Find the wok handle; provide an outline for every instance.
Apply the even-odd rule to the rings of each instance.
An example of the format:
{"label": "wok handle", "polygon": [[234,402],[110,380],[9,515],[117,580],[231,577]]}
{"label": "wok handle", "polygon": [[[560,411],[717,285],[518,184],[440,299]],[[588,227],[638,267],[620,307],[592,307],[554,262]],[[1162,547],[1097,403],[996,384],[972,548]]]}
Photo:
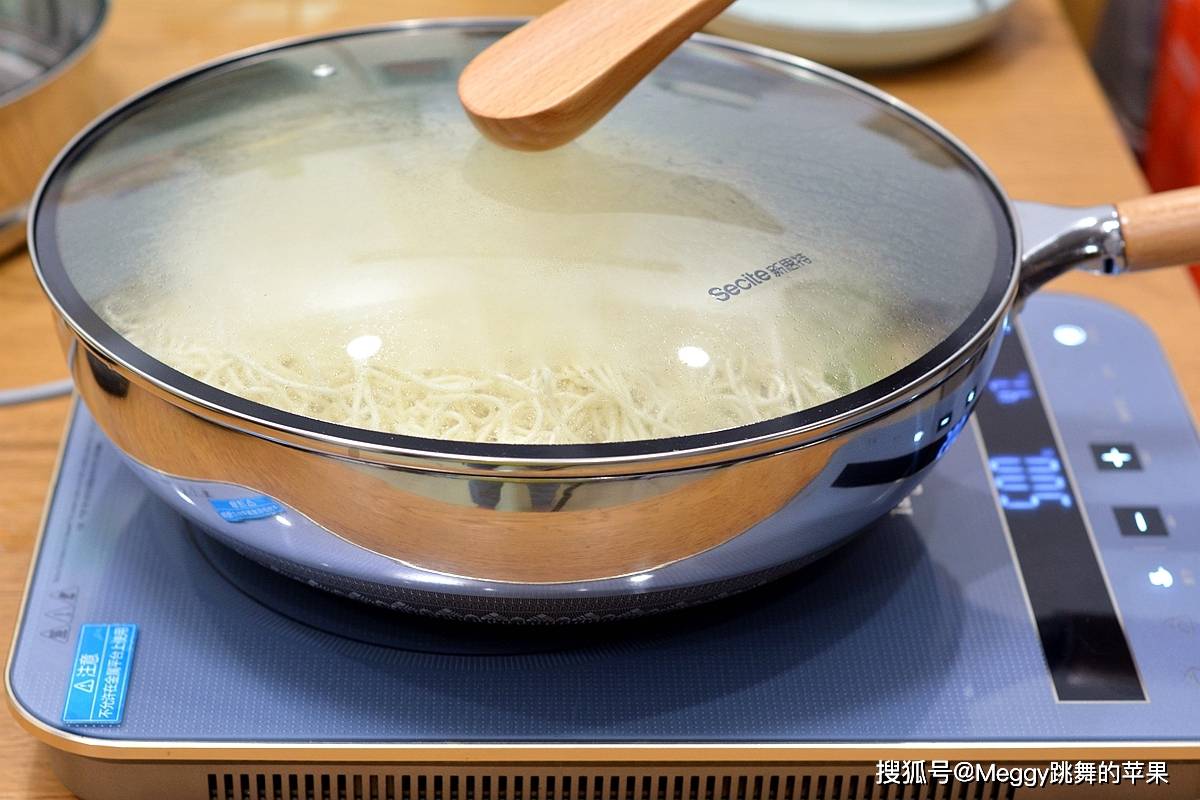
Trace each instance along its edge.
{"label": "wok handle", "polygon": [[1164,267],[1200,261],[1200,186],[1153,194],[1119,203],[1116,207],[1124,243],[1125,269],[1135,271]]}

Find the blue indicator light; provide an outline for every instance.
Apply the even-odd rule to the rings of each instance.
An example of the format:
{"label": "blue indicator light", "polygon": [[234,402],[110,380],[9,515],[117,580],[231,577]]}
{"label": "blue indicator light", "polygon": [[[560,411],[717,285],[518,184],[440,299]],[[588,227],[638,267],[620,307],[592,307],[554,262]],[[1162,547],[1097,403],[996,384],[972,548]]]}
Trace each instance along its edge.
{"label": "blue indicator light", "polygon": [[918,431],[914,434],[913,439],[914,443],[919,443],[924,437],[924,431]]}
{"label": "blue indicator light", "polygon": [[1030,376],[1027,371],[1022,371],[1012,378],[1002,377],[994,378],[988,382],[987,388],[994,396],[997,402],[1002,405],[1011,405],[1033,398],[1033,388]]}
{"label": "blue indicator light", "polygon": [[1073,500],[1064,475],[1061,463],[1053,450],[1047,448],[1035,455],[997,455],[989,458],[989,464],[1002,507],[1009,510],[1033,510],[1045,504],[1069,508],[1073,507]]}
{"label": "blue indicator light", "polygon": [[977,391],[974,387],[968,394],[966,399],[968,405],[974,402],[977,396]]}
{"label": "blue indicator light", "polygon": [[939,459],[957,438],[968,420],[968,417],[964,416],[946,433],[944,440],[938,454]]}
{"label": "blue indicator light", "polygon": [[950,414],[948,414],[940,419],[938,423],[938,428],[939,430],[943,429],[949,425],[952,418]]}

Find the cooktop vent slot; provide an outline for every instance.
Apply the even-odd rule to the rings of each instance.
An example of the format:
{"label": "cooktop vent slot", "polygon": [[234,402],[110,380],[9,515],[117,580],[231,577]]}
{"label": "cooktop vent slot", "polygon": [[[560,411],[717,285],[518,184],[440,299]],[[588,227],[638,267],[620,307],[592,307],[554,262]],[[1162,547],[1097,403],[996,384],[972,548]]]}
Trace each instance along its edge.
{"label": "cooktop vent slot", "polygon": [[467,772],[463,771],[344,772],[340,771],[208,773],[207,800],[1016,800],[1017,792],[1011,785],[1000,782],[931,784],[906,786],[877,785],[874,774],[856,773],[772,771],[671,772],[585,772],[564,770]]}

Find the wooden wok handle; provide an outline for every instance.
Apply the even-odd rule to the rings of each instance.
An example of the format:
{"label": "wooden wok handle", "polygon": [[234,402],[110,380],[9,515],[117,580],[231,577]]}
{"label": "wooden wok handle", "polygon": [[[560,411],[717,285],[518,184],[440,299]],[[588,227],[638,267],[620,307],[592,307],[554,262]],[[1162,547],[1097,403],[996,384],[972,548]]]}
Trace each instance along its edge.
{"label": "wooden wok handle", "polygon": [[504,146],[524,150],[545,150],[568,143],[596,123],[659,63],[691,35],[729,5],[733,0],[569,0],[501,39],[477,56],[461,74],[458,86],[459,98],[476,127],[487,137]]}
{"label": "wooden wok handle", "polygon": [[1116,207],[1124,240],[1126,268],[1133,271],[1200,262],[1200,186],[1153,194],[1119,203]]}

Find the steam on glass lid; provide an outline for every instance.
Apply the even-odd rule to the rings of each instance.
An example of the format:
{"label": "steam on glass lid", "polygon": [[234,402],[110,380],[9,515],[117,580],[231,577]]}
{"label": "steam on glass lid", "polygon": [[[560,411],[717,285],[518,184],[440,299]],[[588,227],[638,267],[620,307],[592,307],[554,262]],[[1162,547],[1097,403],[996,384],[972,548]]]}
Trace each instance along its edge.
{"label": "steam on glass lid", "polygon": [[448,30],[410,37],[392,30],[275,50],[177,82],[112,120],[68,170],[52,210],[55,252],[80,297],[118,334],[164,365],[225,392],[296,415],[372,430],[456,441],[525,444],[624,442],[720,431],[783,417],[873,385],[928,353],[967,321],[1012,248],[1000,201],[976,168],[934,133],[874,98],[809,71],[692,42],[666,60],[596,127],[568,146],[542,153],[509,152],[479,137],[455,95],[458,72],[497,36]]}

